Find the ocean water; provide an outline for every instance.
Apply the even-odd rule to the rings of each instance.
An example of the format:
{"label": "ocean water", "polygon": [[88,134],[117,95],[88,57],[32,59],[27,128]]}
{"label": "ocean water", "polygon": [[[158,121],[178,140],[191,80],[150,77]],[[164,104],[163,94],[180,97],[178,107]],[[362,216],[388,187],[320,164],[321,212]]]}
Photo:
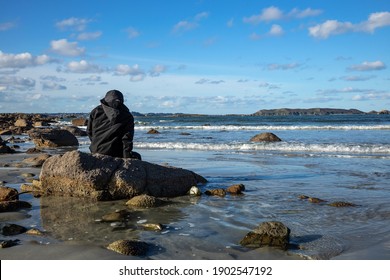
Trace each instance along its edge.
{"label": "ocean water", "polygon": [[[168,117],[156,116],[136,117],[136,129],[133,148],[141,154],[146,161],[189,169],[205,177],[209,182],[199,187],[203,191],[214,188],[225,188],[234,184],[244,184],[246,189],[244,195],[219,197],[206,196],[173,198],[168,206],[135,212],[132,219],[125,224],[111,224],[95,222],[105,213],[125,208],[123,201],[91,203],[79,199],[45,198],[34,200],[38,214],[27,221],[51,234],[51,242],[79,242],[101,246],[117,239],[134,238],[156,245],[147,258],[156,259],[366,259],[390,259],[390,115],[332,115],[328,116],[188,116]],[[240,246],[239,241],[251,230],[263,221],[281,221],[291,229],[291,243],[299,245],[286,251],[271,248],[249,249]],[[263,132],[272,132],[281,138],[282,142],[266,143],[252,143],[249,138]],[[141,223],[162,223],[165,229],[160,232],[143,231],[138,228]],[[353,203],[355,207],[333,207],[328,204],[337,201]],[[327,201],[317,204],[300,198],[301,194]],[[87,138],[81,137],[79,149],[87,152],[89,143]],[[151,128],[158,130],[160,134],[147,134]]]}

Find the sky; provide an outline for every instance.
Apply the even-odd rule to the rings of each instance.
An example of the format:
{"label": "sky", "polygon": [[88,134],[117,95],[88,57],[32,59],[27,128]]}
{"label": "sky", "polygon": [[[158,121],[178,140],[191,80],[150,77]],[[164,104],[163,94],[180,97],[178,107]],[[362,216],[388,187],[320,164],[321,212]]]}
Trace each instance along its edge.
{"label": "sky", "polygon": [[0,0],[0,112],[48,113],[69,112],[88,112],[97,106],[108,90],[118,89],[125,95],[125,102],[131,111],[146,113],[242,114],[250,114],[262,109],[293,108],[354,108],[365,111],[390,109],[390,0],[330,1],[192,0],[137,0],[66,0]]}

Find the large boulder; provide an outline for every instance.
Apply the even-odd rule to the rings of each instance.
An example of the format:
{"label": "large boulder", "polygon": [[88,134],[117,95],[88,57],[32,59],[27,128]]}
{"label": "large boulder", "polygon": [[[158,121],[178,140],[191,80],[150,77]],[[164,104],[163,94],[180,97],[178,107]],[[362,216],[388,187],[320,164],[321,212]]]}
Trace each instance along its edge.
{"label": "large boulder", "polygon": [[58,129],[47,128],[43,129],[33,129],[28,131],[28,135],[33,141],[36,147],[50,147],[71,146],[78,146],[79,143],[75,135],[68,131],[63,129]]}
{"label": "large boulder", "polygon": [[97,154],[93,154],[76,151],[72,151],[61,155],[53,156],[47,159],[43,165],[40,176],[40,181],[42,190],[45,194],[65,196],[87,197],[98,200],[105,200],[128,199],[138,195],[145,194],[157,197],[172,197],[185,195],[194,184],[207,182],[203,177],[191,171],[179,168],[163,166],[147,162],[134,159],[126,159],[118,158]]}

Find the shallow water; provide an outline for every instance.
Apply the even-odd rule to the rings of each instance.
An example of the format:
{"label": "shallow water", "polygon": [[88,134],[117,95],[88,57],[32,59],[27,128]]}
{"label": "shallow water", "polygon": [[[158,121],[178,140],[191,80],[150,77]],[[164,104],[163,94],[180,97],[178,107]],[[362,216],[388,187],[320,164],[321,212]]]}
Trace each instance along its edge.
{"label": "shallow water", "polygon": [[[160,135],[146,135],[146,129],[161,124],[159,120],[149,119],[137,128],[135,149],[142,154],[144,160],[155,163],[168,164],[192,170],[205,177],[209,182],[200,189],[223,188],[240,182],[246,186],[245,194],[239,196],[211,197],[204,195],[197,197],[184,196],[170,200],[170,204],[154,209],[132,211],[125,224],[96,222],[105,214],[126,208],[125,201],[105,202],[96,203],[78,199],[47,197],[38,199],[26,194],[22,197],[34,203],[33,209],[25,213],[30,217],[18,217],[16,223],[29,227],[33,226],[46,231],[49,237],[33,237],[41,244],[78,244],[84,251],[86,246],[96,246],[100,248],[117,239],[136,238],[154,245],[147,258],[156,259],[363,259],[390,259],[390,171],[390,129],[388,117],[367,119],[334,116],[327,120],[320,118],[303,118],[298,123],[290,118],[265,119],[260,125],[257,119],[217,119],[207,120],[212,124],[199,128],[205,119],[164,120]],[[270,248],[252,249],[242,248],[238,243],[247,233],[263,221],[281,221],[291,229],[291,242],[300,246],[284,251]],[[249,138],[257,133],[258,125],[278,127],[274,132],[285,141],[279,143],[259,144],[250,143]],[[112,252],[94,251],[86,257],[81,250],[73,258],[113,258]],[[162,232],[153,232],[140,229],[141,223],[160,223],[165,226]],[[320,198],[327,201],[318,205],[299,198],[300,194]],[[350,202],[357,206],[336,208],[327,204],[338,201]],[[87,151],[88,140],[80,137],[80,150]],[[12,257],[18,257],[20,249],[9,248],[10,252],[17,252]],[[182,131],[189,131],[190,135],[181,135]],[[4,255],[0,249],[0,256],[3,260]],[[21,237],[23,241],[32,237]]]}

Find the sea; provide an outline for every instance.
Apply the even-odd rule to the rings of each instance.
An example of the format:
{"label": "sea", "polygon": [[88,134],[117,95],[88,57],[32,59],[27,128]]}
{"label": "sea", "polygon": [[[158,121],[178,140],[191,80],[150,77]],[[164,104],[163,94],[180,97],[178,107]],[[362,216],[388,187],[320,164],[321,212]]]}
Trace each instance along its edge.
{"label": "sea", "polygon": [[[119,239],[137,239],[154,245],[146,259],[311,259],[390,260],[390,115],[369,114],[347,115],[258,116],[244,115],[155,115],[135,116],[134,150],[140,153],[145,161],[188,169],[205,177],[208,182],[198,186],[203,193],[207,190],[227,187],[236,184],[242,184],[246,187],[242,195],[208,196],[204,194],[198,197],[187,196],[170,199],[170,204],[153,209],[134,211],[131,219],[125,223],[103,223],[98,220],[105,214],[126,208],[125,201],[105,202],[88,202],[75,198],[31,198],[36,208],[29,223],[50,234],[50,240],[40,240],[48,243],[77,242],[100,246]],[[290,248],[285,251],[275,248],[246,248],[240,245],[240,240],[260,224],[268,221],[280,221],[290,229]],[[267,131],[278,136],[282,142],[252,142],[251,137]],[[159,223],[164,226],[162,231],[146,231],[140,226],[147,223]],[[81,151],[88,152],[89,141],[88,137],[79,137]],[[344,202],[345,207],[330,206],[335,202]],[[321,203],[314,203],[307,197],[321,199]],[[151,129],[158,130],[158,134],[148,134]]]}

